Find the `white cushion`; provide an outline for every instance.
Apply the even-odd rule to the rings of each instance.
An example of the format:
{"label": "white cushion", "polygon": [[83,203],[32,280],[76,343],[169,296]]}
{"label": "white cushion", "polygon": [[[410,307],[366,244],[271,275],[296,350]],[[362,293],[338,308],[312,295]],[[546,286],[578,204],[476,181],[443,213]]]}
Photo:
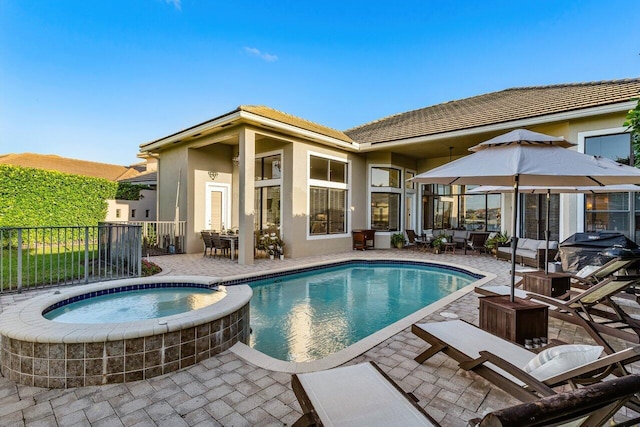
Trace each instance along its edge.
{"label": "white cushion", "polygon": [[523,257],[532,259],[536,259],[537,257],[537,251],[525,249],[516,249],[516,254]]}
{"label": "white cushion", "polygon": [[[558,242],[556,241],[549,241],[549,249],[557,249],[558,245]],[[542,250],[546,249],[546,240],[541,240],[543,241],[536,241],[539,242],[538,247],[538,249],[542,249]]]}
{"label": "white cushion", "polygon": [[541,243],[541,241],[533,239],[527,239],[527,241],[523,244],[522,248],[527,250],[536,251],[540,246],[540,244],[544,245],[545,243],[543,240]]}
{"label": "white cushion", "polygon": [[587,265],[577,272],[575,275],[582,278],[585,278],[589,276],[594,272],[600,269],[601,267],[602,266],[588,265]]}
{"label": "white cushion", "polygon": [[603,346],[579,345],[561,345],[552,347],[541,352],[537,355],[528,363],[524,366],[524,370],[538,380],[543,381],[547,379],[598,359],[603,349]]}
{"label": "white cushion", "polygon": [[517,244],[517,248],[524,248],[527,243],[530,239],[524,238],[519,238]]}

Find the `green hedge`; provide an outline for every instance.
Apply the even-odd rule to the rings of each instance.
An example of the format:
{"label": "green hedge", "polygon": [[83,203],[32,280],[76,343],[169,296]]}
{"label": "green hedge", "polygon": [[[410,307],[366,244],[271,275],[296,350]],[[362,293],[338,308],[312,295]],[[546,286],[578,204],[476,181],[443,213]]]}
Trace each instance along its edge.
{"label": "green hedge", "polygon": [[115,198],[118,183],[103,179],[43,170],[6,165],[0,165],[0,227],[14,227],[94,225],[105,219],[108,206],[106,200]]}

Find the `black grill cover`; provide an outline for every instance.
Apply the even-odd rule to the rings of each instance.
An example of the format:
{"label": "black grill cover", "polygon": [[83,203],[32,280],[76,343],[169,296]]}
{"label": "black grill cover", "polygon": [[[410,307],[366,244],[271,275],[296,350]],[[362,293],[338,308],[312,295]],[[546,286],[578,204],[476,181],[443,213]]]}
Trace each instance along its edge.
{"label": "black grill cover", "polygon": [[577,233],[571,236],[559,244],[559,256],[562,263],[563,271],[576,272],[588,265],[602,265],[615,257],[640,257],[640,249],[638,249],[638,245],[620,233],[594,232],[587,232],[583,233]]}

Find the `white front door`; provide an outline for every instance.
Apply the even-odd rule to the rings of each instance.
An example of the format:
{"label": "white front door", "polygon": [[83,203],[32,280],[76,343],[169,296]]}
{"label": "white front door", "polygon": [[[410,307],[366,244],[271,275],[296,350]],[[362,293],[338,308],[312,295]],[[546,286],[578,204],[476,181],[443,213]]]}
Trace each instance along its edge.
{"label": "white front door", "polygon": [[405,222],[404,226],[405,230],[407,229],[412,230],[416,230],[415,221],[416,221],[415,208],[415,193],[409,193],[405,195]]}
{"label": "white front door", "polygon": [[230,219],[229,194],[229,185],[208,183],[206,186],[206,192],[205,197],[206,201],[205,224],[204,229],[220,231],[226,228],[231,228]]}

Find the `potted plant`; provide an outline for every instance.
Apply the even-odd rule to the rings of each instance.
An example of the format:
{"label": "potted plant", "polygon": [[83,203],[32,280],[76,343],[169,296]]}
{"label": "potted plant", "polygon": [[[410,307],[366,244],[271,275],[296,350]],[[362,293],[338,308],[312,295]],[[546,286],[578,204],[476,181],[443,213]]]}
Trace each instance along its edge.
{"label": "potted plant", "polygon": [[396,233],[391,236],[391,243],[392,247],[395,247],[399,249],[403,248],[406,242],[404,235],[404,233]]}
{"label": "potted plant", "polygon": [[446,236],[444,235],[440,235],[430,242],[433,248],[433,253],[436,254],[440,254],[442,250],[442,248],[446,242]]}
{"label": "potted plant", "polygon": [[498,247],[503,246],[511,239],[506,233],[497,232],[493,237],[487,239],[485,243],[485,247],[486,247],[488,251],[495,255]]}

